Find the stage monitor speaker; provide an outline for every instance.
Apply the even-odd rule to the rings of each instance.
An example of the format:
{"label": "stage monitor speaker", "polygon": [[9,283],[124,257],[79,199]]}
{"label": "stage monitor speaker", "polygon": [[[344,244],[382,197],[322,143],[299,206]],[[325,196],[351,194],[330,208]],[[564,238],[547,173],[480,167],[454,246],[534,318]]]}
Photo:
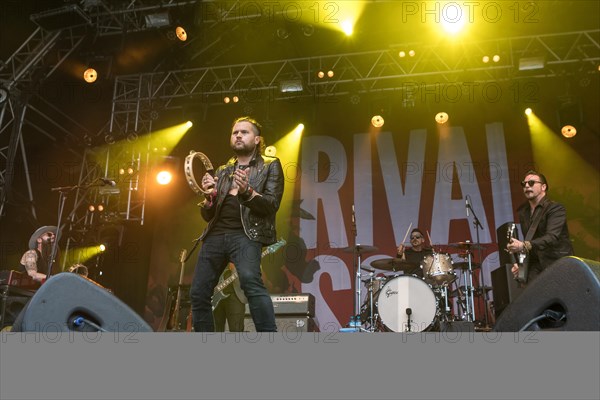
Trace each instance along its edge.
{"label": "stage monitor speaker", "polygon": [[[309,332],[317,332],[316,324],[313,318],[304,316],[276,316],[276,324],[278,333],[286,334],[286,333]],[[251,317],[246,317],[244,321],[244,332],[256,332],[256,328]]]}
{"label": "stage monitor speaker", "polygon": [[54,332],[79,331],[93,332],[98,331],[123,332],[152,332],[152,328],[128,306],[101,286],[91,280],[77,274],[65,272],[50,277],[37,291],[19,315],[13,326],[12,331]]}
{"label": "stage monitor speaker", "polygon": [[[527,330],[580,331],[600,331],[600,263],[575,257],[564,257],[549,266],[534,280],[529,283],[520,296],[507,307],[496,322],[494,331],[501,332],[516,332],[522,329]],[[532,322],[539,317],[538,321]]]}
{"label": "stage monitor speaker", "polygon": [[10,296],[10,295],[2,300],[0,308],[0,329],[5,330],[9,330],[12,326],[19,315],[31,297],[25,296]]}
{"label": "stage monitor speaker", "polygon": [[522,293],[523,289],[519,285],[519,284],[514,278],[510,270],[513,265],[507,264],[499,267],[491,272],[491,276],[493,292],[493,301],[495,313],[495,317],[498,318],[505,308],[511,303]]}

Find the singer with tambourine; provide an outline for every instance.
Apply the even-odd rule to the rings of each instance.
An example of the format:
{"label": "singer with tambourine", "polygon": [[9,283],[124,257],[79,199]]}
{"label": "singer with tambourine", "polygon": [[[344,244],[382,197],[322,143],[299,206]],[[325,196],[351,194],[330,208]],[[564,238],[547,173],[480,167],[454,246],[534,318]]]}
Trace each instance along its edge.
{"label": "singer with tambourine", "polygon": [[509,253],[522,255],[516,258],[522,261],[514,264],[511,270],[515,279],[523,285],[535,278],[546,268],[561,257],[573,255],[573,250],[568,231],[565,207],[560,203],[550,200],[547,195],[549,187],[545,176],[535,171],[528,171],[521,184],[524,195],[527,201],[518,208],[518,215],[524,237],[523,241],[512,238],[507,245],[506,249]]}
{"label": "singer with tambourine", "polygon": [[260,266],[262,246],[276,243],[275,218],[282,198],[284,187],[283,170],[279,158],[263,155],[264,145],[260,124],[251,117],[239,117],[233,123],[230,136],[230,145],[235,155],[226,164],[222,165],[212,174],[212,166],[206,163],[206,156],[202,155],[207,171],[203,176],[199,188],[192,176],[191,160],[199,153],[192,152],[186,160],[185,170],[190,186],[205,197],[200,204],[201,216],[209,223],[199,239],[203,242],[196,265],[190,291],[193,325],[195,332],[213,332],[214,328],[211,299],[219,277],[229,262],[233,263],[236,267],[242,289],[248,300],[250,312],[257,331],[276,331],[273,303],[262,281]]}

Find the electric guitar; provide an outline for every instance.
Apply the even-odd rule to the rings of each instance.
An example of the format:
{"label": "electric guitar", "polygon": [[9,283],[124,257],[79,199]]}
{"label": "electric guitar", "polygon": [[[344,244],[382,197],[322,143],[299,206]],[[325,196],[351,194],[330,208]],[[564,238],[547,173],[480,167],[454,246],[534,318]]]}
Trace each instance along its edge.
{"label": "electric guitar", "polygon": [[[233,283],[234,291],[242,303],[246,303],[247,299],[244,294],[238,281],[237,283],[236,281],[239,277],[236,271],[232,271],[232,275],[225,279],[222,274],[215,289],[211,300],[213,312],[218,305],[220,301],[228,297],[231,294],[224,293],[223,290]],[[261,258],[273,253],[286,244],[286,240],[282,238],[277,242],[267,247],[261,254]]]}
{"label": "electric guitar", "polygon": [[[517,265],[519,269],[515,280],[522,284],[527,283],[528,277],[528,261],[526,252],[520,252],[515,254],[511,254],[512,262]],[[511,223],[508,227],[507,234],[507,238],[509,244],[513,238],[518,240],[518,233],[515,223]]]}

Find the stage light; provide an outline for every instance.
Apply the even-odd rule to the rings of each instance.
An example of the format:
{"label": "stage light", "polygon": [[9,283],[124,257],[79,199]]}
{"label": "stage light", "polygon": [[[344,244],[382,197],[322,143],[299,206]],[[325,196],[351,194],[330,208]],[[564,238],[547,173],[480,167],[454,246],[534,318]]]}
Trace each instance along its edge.
{"label": "stage light", "polygon": [[448,114],[445,112],[438,112],[435,117],[435,121],[439,124],[443,124],[447,122],[449,118]]}
{"label": "stage light", "polygon": [[161,13],[149,14],[145,16],[145,20],[146,28],[159,28],[167,26],[171,24],[170,18],[168,12],[159,12]]}
{"label": "stage light", "polygon": [[83,74],[83,77],[86,82],[91,83],[95,82],[97,79],[97,74],[96,70],[92,68],[89,68],[85,70]]}
{"label": "stage light", "polygon": [[88,209],[90,212],[94,212],[95,211],[95,207],[94,205],[90,205],[89,204]]}
{"label": "stage light", "polygon": [[317,75],[319,79],[320,77],[321,79],[324,78],[325,74],[323,71],[318,71]]}
{"label": "stage light", "polygon": [[239,97],[237,96],[233,96],[233,97],[232,99],[234,103],[238,103],[239,101]]}
{"label": "stage light", "polygon": [[192,127],[193,126],[193,122],[188,120],[185,124],[185,125],[188,129]]}
{"label": "stage light", "polygon": [[229,104],[231,100],[228,96],[225,96],[223,100],[225,104]]}
{"label": "stage light", "polygon": [[186,41],[188,37],[186,30],[181,26],[177,26],[175,30],[176,36],[180,41]]}
{"label": "stage light", "polygon": [[163,185],[165,185],[169,184],[172,180],[173,176],[172,175],[169,171],[163,170],[159,172],[158,172],[156,176],[156,180],[158,184]]}
{"label": "stage light", "polygon": [[352,21],[348,20],[346,20],[341,23],[342,32],[343,31],[347,36],[351,36],[353,32],[353,25]]}
{"label": "stage light", "polygon": [[527,115],[531,115],[533,111],[532,110],[531,108],[526,108],[525,110],[525,114]]}
{"label": "stage light", "polygon": [[490,60],[489,56],[485,55],[484,57],[483,55],[482,62],[484,63],[488,63]]}
{"label": "stage light", "polygon": [[98,247],[100,251],[100,252],[104,252],[106,249],[106,245],[102,244],[101,243]]}
{"label": "stage light", "polygon": [[329,70],[327,73],[327,75],[330,79],[331,78],[334,76],[334,72],[333,70]]}
{"label": "stage light", "polygon": [[98,204],[97,208],[98,212],[103,212],[104,210],[104,205],[102,204]]}
{"label": "stage light", "polygon": [[414,50],[410,50],[408,54],[409,54],[410,57],[414,57],[416,54],[416,53]]}
{"label": "stage light", "polygon": [[406,56],[406,52],[404,51],[400,51],[399,53],[399,57],[402,58],[404,58]]}
{"label": "stage light", "polygon": [[464,28],[466,20],[465,17],[465,11],[461,8],[459,4],[451,2],[443,6],[442,19],[441,24],[443,29],[448,33],[452,34],[456,34]]}
{"label": "stage light", "polygon": [[376,115],[372,117],[371,122],[371,123],[374,127],[379,128],[383,126],[385,122],[383,117],[380,115]]}
{"label": "stage light", "polygon": [[265,155],[273,157],[276,155],[277,150],[275,146],[271,145],[272,146],[267,146],[265,149]]}
{"label": "stage light", "polygon": [[302,28],[303,35],[307,37],[309,37],[313,35],[315,29],[313,25],[309,24],[308,25],[304,25]]}
{"label": "stage light", "polygon": [[498,55],[494,55],[493,58],[493,62],[497,63],[498,62],[500,61],[500,56]]}
{"label": "stage light", "polygon": [[566,125],[562,127],[561,131],[562,135],[566,138],[570,138],[574,137],[577,133],[577,131],[575,127],[571,125]]}

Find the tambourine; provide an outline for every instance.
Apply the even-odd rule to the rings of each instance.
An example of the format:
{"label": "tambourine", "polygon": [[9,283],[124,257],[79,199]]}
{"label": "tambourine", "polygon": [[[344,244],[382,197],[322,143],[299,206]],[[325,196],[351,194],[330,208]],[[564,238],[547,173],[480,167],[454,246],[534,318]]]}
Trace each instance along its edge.
{"label": "tambourine", "polygon": [[213,189],[206,191],[202,189],[202,188],[196,181],[193,170],[193,162],[195,158],[199,158],[203,165],[205,170],[210,174],[214,176],[214,169],[212,163],[204,153],[198,152],[192,150],[188,156],[186,156],[184,164],[184,173],[188,184],[193,191],[198,194],[207,194],[211,193]]}
{"label": "tambourine", "polygon": [[81,264],[73,264],[68,270],[68,272],[76,273],[85,277],[89,276],[88,275],[88,269],[85,265]]}

